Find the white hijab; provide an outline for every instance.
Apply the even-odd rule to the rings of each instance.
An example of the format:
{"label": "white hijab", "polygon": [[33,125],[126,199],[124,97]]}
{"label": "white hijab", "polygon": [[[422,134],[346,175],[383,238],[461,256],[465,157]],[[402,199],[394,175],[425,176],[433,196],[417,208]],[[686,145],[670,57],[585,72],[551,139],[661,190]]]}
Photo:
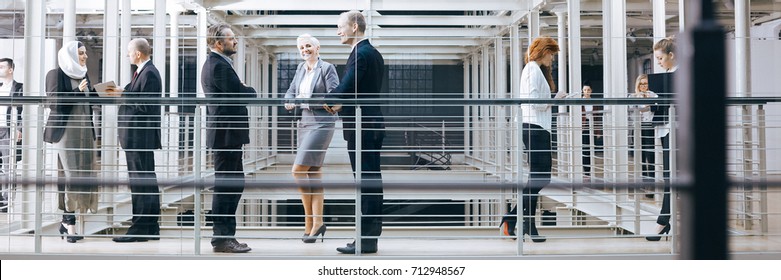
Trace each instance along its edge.
{"label": "white hijab", "polygon": [[78,50],[80,42],[76,41],[71,41],[66,43],[65,43],[58,53],[58,62],[60,69],[62,69],[65,74],[73,79],[83,79],[87,72],[87,66],[81,66],[79,62]]}

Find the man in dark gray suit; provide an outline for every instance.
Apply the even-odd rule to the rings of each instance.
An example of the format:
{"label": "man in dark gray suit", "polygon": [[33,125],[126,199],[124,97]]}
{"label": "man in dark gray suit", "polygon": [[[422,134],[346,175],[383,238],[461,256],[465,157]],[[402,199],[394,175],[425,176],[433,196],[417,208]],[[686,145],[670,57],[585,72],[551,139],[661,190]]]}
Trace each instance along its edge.
{"label": "man in dark gray suit", "polygon": [[214,252],[243,253],[252,250],[244,243],[240,243],[234,238],[236,230],[236,219],[235,215],[244,187],[243,156],[242,146],[249,143],[248,112],[246,105],[248,99],[256,97],[256,91],[252,88],[244,85],[233,68],[230,56],[236,53],[238,41],[229,25],[225,24],[219,24],[209,27],[207,41],[210,51],[202,70],[202,86],[208,101],[206,127],[206,146],[213,151],[215,173],[214,194],[212,206],[214,236],[211,242]]}
{"label": "man in dark gray suit", "polygon": [[[355,173],[357,164],[361,166],[360,181],[361,202],[360,209],[363,216],[361,220],[361,237],[370,237],[361,239],[361,253],[375,253],[377,249],[377,238],[372,238],[380,235],[382,231],[382,219],[383,195],[380,159],[380,153],[385,135],[384,128],[384,118],[379,105],[365,104],[360,106],[362,110],[361,135],[361,163],[356,163],[356,133],[355,106],[344,106],[336,105],[332,107],[326,105],[326,109],[330,112],[342,111],[344,139],[348,142],[348,150],[352,169]],[[382,56],[370,43],[364,36],[366,21],[363,15],[357,11],[341,13],[338,23],[338,34],[342,44],[349,45],[353,47],[346,65],[347,69],[343,75],[339,86],[333,90],[332,94],[344,99],[371,99],[380,97],[384,73],[384,60]],[[341,253],[348,254],[355,254],[356,247],[354,242],[336,249]]]}
{"label": "man in dark gray suit", "polygon": [[155,171],[154,150],[161,149],[161,106],[148,98],[161,98],[162,82],[159,72],[150,60],[151,48],[146,39],[138,38],[130,41],[127,56],[130,63],[137,66],[130,83],[123,90],[115,89],[106,91],[115,92],[122,92],[121,97],[124,103],[119,107],[118,120],[118,138],[121,146],[125,152],[132,199],[133,224],[128,230],[127,235],[113,238],[113,242],[144,242],[150,239],[158,240],[160,231],[159,223],[160,207],[160,196]]}

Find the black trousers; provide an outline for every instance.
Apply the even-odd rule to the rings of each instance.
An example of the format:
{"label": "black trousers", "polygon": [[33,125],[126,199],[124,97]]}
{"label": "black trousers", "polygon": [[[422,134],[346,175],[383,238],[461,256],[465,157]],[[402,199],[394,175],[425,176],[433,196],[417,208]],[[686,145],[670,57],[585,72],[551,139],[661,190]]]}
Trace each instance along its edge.
{"label": "black trousers", "polygon": [[643,182],[653,182],[655,175],[655,154],[654,150],[655,146],[655,130],[650,123],[643,123],[641,127],[641,159]]}
{"label": "black trousers", "polygon": [[128,231],[127,235],[158,235],[160,230],[159,226],[160,204],[160,194],[155,172],[155,163],[153,151],[125,151],[127,165],[129,176],[129,185],[131,190],[132,202],[133,223]]}
{"label": "black trousers", "polygon": [[243,168],[243,152],[241,149],[242,144],[237,146],[218,150],[215,149],[213,154],[214,160],[215,173],[214,194],[212,202],[213,228],[213,232],[214,236],[210,243],[215,246],[234,238],[236,230],[236,213],[244,188],[245,182]]}
{"label": "black trousers", "polygon": [[[552,157],[551,134],[539,125],[527,123],[522,123],[523,129],[522,138],[528,157],[528,161],[530,169],[529,180],[523,190],[522,200],[523,204],[523,216],[524,220],[532,218],[536,215],[536,211],[538,200],[538,195],[541,190],[550,183],[551,179],[552,161]],[[511,214],[517,214],[517,205],[511,210]]]}
{"label": "black trousers", "polygon": [[663,149],[663,167],[664,187],[664,191],[661,210],[660,209],[660,214],[657,220],[657,224],[664,225],[669,224],[670,216],[670,176],[671,172],[670,167],[670,145],[669,140],[670,134],[661,138],[662,145]]}
{"label": "black trousers", "polygon": [[582,131],[582,163],[583,167],[584,175],[591,176],[591,148],[590,150],[591,138],[589,129],[586,125]]}
{"label": "black trousers", "polygon": [[[362,170],[361,175],[362,178],[359,190],[361,194],[361,201],[360,210],[362,214],[361,223],[361,236],[380,236],[382,231],[382,218],[378,216],[383,214],[383,201],[384,197],[382,185],[380,150],[382,149],[383,141],[385,135],[384,131],[374,130],[371,130],[362,132],[361,159],[360,165]],[[356,140],[354,136],[347,139],[348,152],[353,172],[356,171]],[[363,238],[361,242],[362,249],[373,249],[377,247],[377,238]]]}

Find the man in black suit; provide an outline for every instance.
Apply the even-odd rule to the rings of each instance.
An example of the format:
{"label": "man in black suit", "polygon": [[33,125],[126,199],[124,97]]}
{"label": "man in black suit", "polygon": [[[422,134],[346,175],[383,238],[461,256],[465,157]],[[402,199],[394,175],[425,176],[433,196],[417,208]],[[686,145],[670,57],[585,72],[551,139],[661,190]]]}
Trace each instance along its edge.
{"label": "man in black suit", "polygon": [[[380,236],[382,230],[382,222],[381,218],[383,203],[383,195],[380,159],[380,153],[385,135],[384,128],[384,119],[379,105],[360,105],[362,118],[361,127],[361,163],[360,183],[361,201],[360,210],[362,214],[361,223],[361,253],[375,253],[377,249],[377,238],[370,238]],[[331,92],[340,98],[349,99],[364,99],[379,98],[381,90],[384,72],[384,61],[382,56],[370,43],[364,36],[366,21],[363,15],[357,11],[341,13],[338,23],[338,33],[342,43],[353,47],[347,62],[347,67],[339,86]],[[332,107],[325,105],[325,109],[333,113],[341,110],[344,128],[343,133],[348,145],[348,149],[352,170],[356,171],[356,157],[355,106],[344,106],[336,105]],[[348,254],[355,254],[356,247],[354,242],[336,249],[341,253]]]}
{"label": "man in black suit", "polygon": [[[10,148],[11,146],[11,132],[12,110],[13,106],[0,106],[0,108],[5,107],[5,110],[0,110],[0,114],[5,114],[2,123],[0,123],[0,156],[2,160],[1,176],[10,176],[11,166],[16,160],[11,158]],[[23,84],[15,81],[14,76],[15,66],[14,61],[10,58],[0,58],[0,96],[7,97],[21,97],[23,92]],[[0,193],[0,212],[8,212],[9,187],[8,184],[3,183]],[[17,145],[21,144],[22,131],[21,122],[22,106],[17,106],[17,116],[16,137]],[[16,158],[20,158],[20,154],[21,150],[17,150],[17,154]],[[8,179],[9,177],[3,178]]]}
{"label": "man in black suit", "polygon": [[128,230],[127,235],[113,238],[113,242],[144,242],[150,239],[157,240],[160,230],[158,221],[160,213],[160,195],[155,172],[154,149],[161,149],[161,106],[150,100],[141,100],[161,97],[162,87],[162,81],[159,72],[150,60],[151,48],[146,39],[138,38],[130,41],[127,55],[130,63],[137,66],[130,83],[121,90],[117,89],[109,90],[111,92],[122,92],[123,104],[119,107],[118,120],[118,136],[120,144],[125,152],[129,179],[129,184],[132,195],[132,225]]}
{"label": "man in black suit", "polygon": [[211,51],[202,69],[202,86],[209,104],[207,108],[206,135],[207,147],[213,151],[215,173],[214,194],[212,206],[214,236],[211,242],[214,252],[243,253],[252,250],[244,243],[240,243],[234,238],[236,230],[236,219],[235,215],[244,187],[243,156],[242,146],[249,143],[248,112],[246,105],[248,99],[256,97],[256,91],[251,87],[244,85],[233,68],[230,56],[236,53],[238,41],[228,24],[216,24],[208,29],[207,43]]}

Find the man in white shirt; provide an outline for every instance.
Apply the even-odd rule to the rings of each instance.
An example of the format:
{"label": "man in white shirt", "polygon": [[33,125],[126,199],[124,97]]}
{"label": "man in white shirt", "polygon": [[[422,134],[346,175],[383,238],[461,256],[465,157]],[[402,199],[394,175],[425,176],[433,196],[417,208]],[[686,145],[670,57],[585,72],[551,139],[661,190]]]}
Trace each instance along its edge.
{"label": "man in white shirt", "polygon": [[[13,113],[12,106],[0,106],[0,158],[2,161],[2,167],[0,167],[1,176],[3,176],[2,180],[5,181],[11,173],[11,165],[17,161],[11,157],[11,124],[10,120],[13,119]],[[14,79],[15,64],[11,58],[0,58],[0,97],[13,97],[22,96],[23,83],[17,83]],[[8,184],[3,183],[0,204],[0,212],[7,212],[8,192]],[[21,138],[21,118],[22,106],[17,106],[16,118],[17,122],[15,140],[20,142]]]}

